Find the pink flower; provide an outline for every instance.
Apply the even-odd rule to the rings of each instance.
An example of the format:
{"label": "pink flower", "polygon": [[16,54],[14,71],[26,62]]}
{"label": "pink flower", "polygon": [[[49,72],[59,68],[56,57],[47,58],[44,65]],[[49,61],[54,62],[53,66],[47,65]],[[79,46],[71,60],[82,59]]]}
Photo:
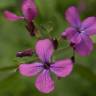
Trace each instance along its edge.
{"label": "pink flower", "polygon": [[37,78],[35,84],[36,88],[41,92],[45,93],[49,93],[49,92],[53,91],[54,87],[54,82],[51,77],[50,74],[51,76],[51,71],[57,75],[59,77],[65,77],[69,75],[72,71],[73,65],[73,61],[72,63],[71,59],[59,60],[55,62],[52,62],[51,58],[54,51],[54,47],[51,41],[52,40],[46,39],[42,40],[39,40],[36,45],[36,53],[41,61],[41,62],[39,61],[38,63],[38,61],[31,64],[22,64],[19,66],[19,70],[22,75],[30,77],[32,76],[36,76],[37,74]]}
{"label": "pink flower", "polygon": [[4,12],[4,16],[9,20],[12,21],[21,20],[19,19],[24,19],[30,22],[36,17],[38,12],[37,11],[37,10],[34,0],[23,0],[22,9],[21,7],[23,15],[24,16],[18,16],[15,14],[11,12],[7,11]]}
{"label": "pink flower", "polygon": [[66,19],[70,25],[70,27],[69,27],[65,30],[66,31],[62,33],[62,36],[67,38],[68,39],[70,43],[74,44],[75,51],[77,52],[82,56],[84,56],[89,55],[93,48],[93,43],[90,37],[91,36],[95,34],[96,34],[96,17],[92,16],[93,17],[89,17],[82,22],[80,20],[78,12],[76,8],[72,6],[73,7],[68,8],[68,9],[65,14],[66,18]]}

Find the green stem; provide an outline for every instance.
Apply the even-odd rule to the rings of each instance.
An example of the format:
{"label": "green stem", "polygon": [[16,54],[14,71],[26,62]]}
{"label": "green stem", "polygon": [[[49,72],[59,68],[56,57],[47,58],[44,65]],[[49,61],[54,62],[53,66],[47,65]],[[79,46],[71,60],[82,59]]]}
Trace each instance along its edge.
{"label": "green stem", "polygon": [[71,47],[69,46],[65,47],[67,48],[61,48],[57,50],[56,49],[56,53],[64,51],[69,49]]}
{"label": "green stem", "polygon": [[[48,37],[51,38],[50,31],[46,28],[44,26],[40,26],[41,28],[42,29],[47,32]],[[42,31],[42,33],[43,33],[43,32]]]}
{"label": "green stem", "polygon": [[12,70],[18,68],[17,64],[16,66],[11,66],[0,68],[0,72]]}

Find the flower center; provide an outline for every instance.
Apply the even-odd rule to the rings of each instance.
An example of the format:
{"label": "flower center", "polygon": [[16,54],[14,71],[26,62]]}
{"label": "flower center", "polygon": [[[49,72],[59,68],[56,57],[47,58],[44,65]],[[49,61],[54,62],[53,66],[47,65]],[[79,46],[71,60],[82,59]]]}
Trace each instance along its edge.
{"label": "flower center", "polygon": [[80,28],[77,28],[77,32],[80,33],[81,33],[81,32]]}
{"label": "flower center", "polygon": [[46,62],[48,63],[44,63],[44,67],[43,65],[44,69],[49,69],[50,67],[50,63]]}
{"label": "flower center", "polygon": [[85,33],[85,31],[79,28],[77,28],[77,32],[80,33]]}

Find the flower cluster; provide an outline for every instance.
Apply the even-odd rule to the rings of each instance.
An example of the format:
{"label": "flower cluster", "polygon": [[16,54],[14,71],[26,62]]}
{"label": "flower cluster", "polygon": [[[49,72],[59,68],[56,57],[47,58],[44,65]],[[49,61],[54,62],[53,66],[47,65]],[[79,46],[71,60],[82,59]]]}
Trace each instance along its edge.
{"label": "flower cluster", "polygon": [[[37,78],[35,84],[36,88],[41,92],[46,93],[48,93],[54,90],[54,82],[51,75],[52,75],[51,72],[52,72],[58,77],[65,77],[69,75],[72,71],[75,60],[74,55],[72,55],[72,57],[60,60],[53,60],[52,56],[58,47],[58,45],[59,41],[53,37],[51,37],[51,38],[47,36],[47,38],[43,38],[37,39],[35,46],[35,50],[31,49],[27,49],[22,51],[17,52],[16,56],[19,57],[32,56],[34,53],[37,58],[38,58],[37,61],[27,64],[20,64],[19,67],[19,71],[21,75],[29,77],[34,76],[38,77]],[[96,34],[96,17],[92,16],[93,17],[89,17],[82,22],[80,20],[78,11],[76,7],[72,6],[73,7],[69,7],[65,13],[65,15],[66,19],[70,25],[60,36],[62,40],[64,39],[68,40],[69,45],[73,50],[75,52],[82,56],[86,56],[90,54],[93,49],[93,43],[90,37],[91,36],[95,34]],[[37,38],[36,35],[37,34],[35,30],[36,29],[36,25],[34,23],[36,17],[38,17],[38,11],[34,0],[23,0],[22,6],[22,10],[23,16],[18,16],[11,12],[7,11],[4,12],[4,16],[9,20],[11,21],[22,20],[26,21],[26,28],[30,34],[31,36],[35,36]]]}

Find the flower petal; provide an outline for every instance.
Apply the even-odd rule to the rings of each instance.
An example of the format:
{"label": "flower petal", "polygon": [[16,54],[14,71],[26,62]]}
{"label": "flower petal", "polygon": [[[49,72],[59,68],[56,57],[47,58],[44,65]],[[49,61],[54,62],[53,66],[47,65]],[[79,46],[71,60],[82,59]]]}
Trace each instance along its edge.
{"label": "flower petal", "polygon": [[47,39],[43,39],[45,40],[39,40],[36,45],[36,52],[40,59],[44,62],[48,62],[50,59],[53,53],[54,49],[53,42],[52,44],[51,40]]}
{"label": "flower petal", "polygon": [[69,23],[70,25],[77,28],[80,27],[80,23],[81,25],[79,15],[77,9],[73,6],[71,7],[69,7],[65,14],[66,18],[66,19]]}
{"label": "flower petal", "polygon": [[71,42],[76,44],[80,42],[81,41],[81,37],[79,32],[77,32],[75,28],[70,27],[66,29],[65,32],[62,33],[62,38],[64,36],[66,38]]}
{"label": "flower petal", "polygon": [[35,6],[35,1],[33,0],[24,0],[23,4],[22,5],[22,11],[25,18],[26,19],[29,21],[31,21],[36,17],[38,12],[37,11],[36,4]]}
{"label": "flower petal", "polygon": [[51,78],[49,74],[49,70],[44,70],[37,78],[35,85],[37,89],[41,92],[45,93],[49,93],[54,90],[54,82]]}
{"label": "flower petal", "polygon": [[38,74],[43,68],[41,63],[34,63],[32,64],[21,64],[19,67],[19,71],[22,75],[30,77],[30,76],[34,76]]}
{"label": "flower petal", "polygon": [[24,17],[20,16],[18,16],[15,14],[11,12],[7,11],[5,11],[4,14],[5,18],[11,21],[16,21],[22,19],[24,19]]}
{"label": "flower petal", "polygon": [[81,34],[77,32],[73,37],[71,40],[72,43],[76,44],[80,43],[81,39]]}
{"label": "flower petal", "polygon": [[94,17],[89,17],[82,22],[81,29],[83,30],[89,28],[95,24],[96,22],[96,17],[92,16]]}
{"label": "flower petal", "polygon": [[67,38],[70,42],[73,37],[77,32],[75,28],[69,27],[67,28],[66,28],[64,32],[60,35],[63,35],[61,36]]}
{"label": "flower petal", "polygon": [[85,31],[87,35],[91,36],[92,35],[96,35],[96,23],[86,29]]}
{"label": "flower petal", "polygon": [[81,55],[82,56],[86,56],[90,54],[93,49],[93,44],[91,39],[87,36],[82,36],[82,39],[80,43],[76,45],[75,46],[75,51]]}
{"label": "flower petal", "polygon": [[72,73],[73,65],[72,60],[68,59],[64,59],[66,60],[61,60],[56,62],[56,63],[51,65],[51,71],[53,71],[57,76],[61,77],[65,77],[69,75],[70,75],[71,71]]}

